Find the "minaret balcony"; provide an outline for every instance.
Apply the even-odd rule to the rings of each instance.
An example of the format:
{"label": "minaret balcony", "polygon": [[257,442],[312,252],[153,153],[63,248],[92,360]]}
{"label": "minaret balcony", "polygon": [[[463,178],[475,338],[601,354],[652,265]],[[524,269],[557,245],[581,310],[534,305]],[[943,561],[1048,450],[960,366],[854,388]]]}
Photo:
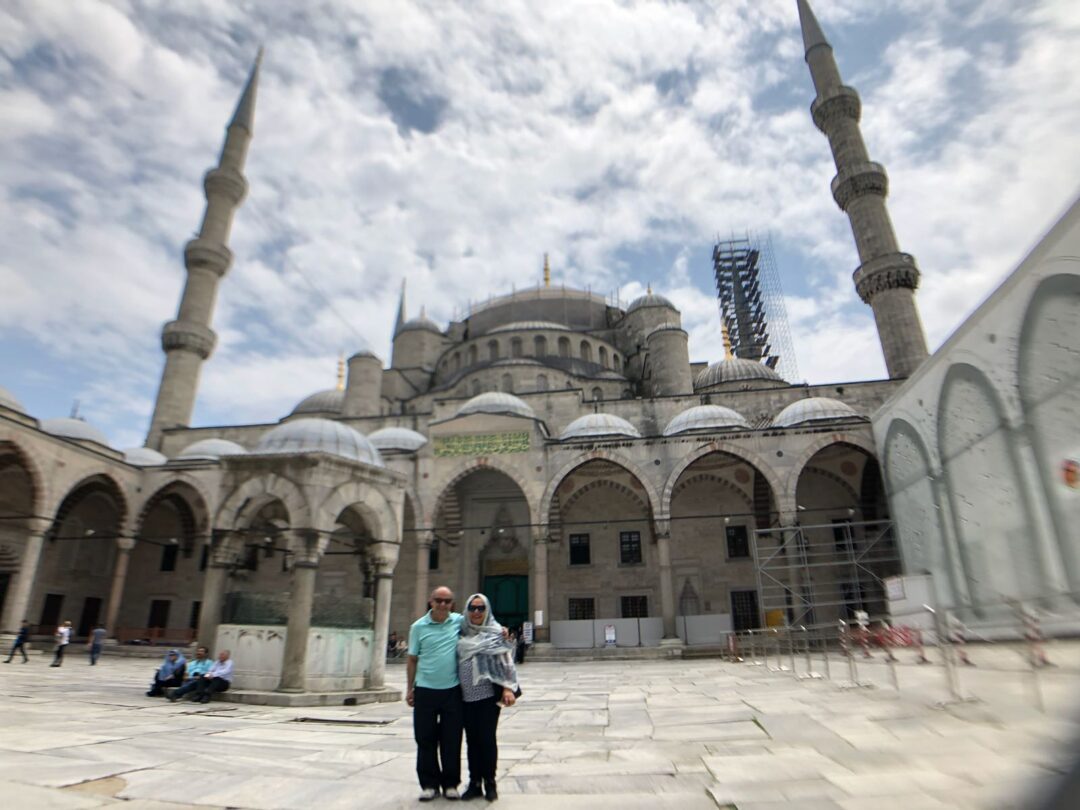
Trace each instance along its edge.
{"label": "minaret balcony", "polygon": [[837,123],[843,120],[851,120],[857,123],[861,116],[861,100],[858,94],[852,87],[838,85],[827,89],[827,95],[819,96],[811,105],[811,112],[813,120],[818,129],[827,135],[831,133]]}
{"label": "minaret balcony", "polygon": [[840,209],[846,211],[850,203],[855,199],[867,194],[873,194],[884,198],[888,191],[888,177],[883,166],[875,162],[867,161],[841,168],[833,179],[831,185],[833,196]]}
{"label": "minaret balcony", "polygon": [[857,292],[863,302],[869,304],[877,293],[892,289],[906,288],[914,291],[918,287],[920,274],[914,257],[909,254],[899,252],[873,258],[863,263],[853,274],[853,278]]}
{"label": "minaret balcony", "polygon": [[191,322],[175,320],[165,324],[162,331],[162,347],[165,352],[177,350],[190,352],[198,355],[201,359],[206,360],[213,351],[216,341],[216,334],[207,327]]}
{"label": "minaret balcony", "polygon": [[221,244],[208,241],[201,238],[197,238],[188,242],[185,246],[184,253],[185,265],[188,270],[199,269],[207,269],[220,277],[224,275],[231,265],[233,257],[232,253],[228,248]]}
{"label": "minaret balcony", "polygon": [[239,205],[247,195],[248,185],[246,179],[235,169],[227,167],[219,167],[209,170],[204,178],[204,188],[208,199],[217,196],[223,197],[234,207]]}

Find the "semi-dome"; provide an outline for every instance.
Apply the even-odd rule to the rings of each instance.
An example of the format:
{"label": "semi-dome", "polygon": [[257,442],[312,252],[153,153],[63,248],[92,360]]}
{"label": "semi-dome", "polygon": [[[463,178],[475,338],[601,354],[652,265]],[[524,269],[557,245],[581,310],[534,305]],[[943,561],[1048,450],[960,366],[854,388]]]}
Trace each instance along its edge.
{"label": "semi-dome", "polygon": [[785,407],[773,420],[773,427],[790,427],[806,423],[839,419],[859,418],[859,414],[849,405],[839,400],[823,397],[813,397],[797,401]]}
{"label": "semi-dome", "polygon": [[78,440],[92,441],[105,446],[109,446],[108,440],[104,434],[99,430],[81,419],[73,418],[53,418],[40,421],[40,430],[55,436]]}
{"label": "semi-dome", "polygon": [[321,452],[376,466],[383,466],[377,449],[364,435],[342,423],[320,418],[304,418],[283,423],[264,434],[259,441],[254,452],[261,454],[289,454],[309,452]]}
{"label": "semi-dome", "polygon": [[0,386],[0,407],[4,407],[26,415],[26,410],[22,404],[11,392]]}
{"label": "semi-dome", "polygon": [[345,392],[337,389],[327,389],[310,395],[297,404],[292,411],[291,415],[314,413],[322,413],[341,414],[344,404]]}
{"label": "semi-dome", "polygon": [[129,449],[124,451],[124,457],[126,462],[134,466],[144,467],[153,466],[159,466],[165,464],[168,460],[164,454],[150,448],[144,447],[138,447]]}
{"label": "semi-dome", "polygon": [[395,451],[414,452],[427,443],[427,438],[421,434],[410,429],[399,427],[386,427],[371,433],[368,437],[369,441],[380,451]]}
{"label": "semi-dome", "polygon": [[641,437],[637,429],[625,419],[611,414],[601,413],[584,415],[570,423],[560,436],[561,440],[611,436],[625,436],[635,438]]}
{"label": "semi-dome", "polygon": [[485,334],[494,334],[506,332],[528,330],[546,330],[569,331],[569,327],[565,325],[549,321],[518,321],[497,326],[488,330]]}
{"label": "semi-dome", "polygon": [[626,310],[627,314],[631,313],[637,310],[649,307],[662,307],[674,310],[677,309],[672,302],[664,296],[654,293],[650,291],[632,301]]}
{"label": "semi-dome", "polygon": [[663,436],[674,436],[686,432],[702,430],[747,429],[751,427],[745,418],[737,412],[729,408],[717,405],[699,405],[688,409],[679,414],[670,421],[663,431]]}
{"label": "semi-dome", "polygon": [[408,331],[428,331],[441,335],[442,331],[435,322],[423,315],[405,321],[396,331],[395,336]]}
{"label": "semi-dome", "polygon": [[535,418],[535,414],[531,407],[519,398],[511,394],[503,392],[486,392],[471,398],[457,410],[456,415],[461,416],[477,413],[507,414],[531,418]]}
{"label": "semi-dome", "polygon": [[713,364],[699,373],[694,383],[694,389],[702,389],[725,383],[752,381],[773,381],[783,383],[783,379],[776,371],[762,363],[744,358],[730,357]]}
{"label": "semi-dome", "polygon": [[247,454],[247,450],[237,443],[229,440],[214,438],[210,438],[197,441],[182,450],[176,457],[177,459],[192,460],[217,460],[223,456]]}

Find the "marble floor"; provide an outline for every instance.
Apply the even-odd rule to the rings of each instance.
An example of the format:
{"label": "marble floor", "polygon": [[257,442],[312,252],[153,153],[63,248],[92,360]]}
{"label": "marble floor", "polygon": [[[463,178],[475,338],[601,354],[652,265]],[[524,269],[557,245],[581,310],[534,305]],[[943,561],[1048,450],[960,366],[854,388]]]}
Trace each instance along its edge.
{"label": "marble floor", "polygon": [[[859,662],[855,678],[839,656],[830,659],[828,680],[821,657],[774,658],[756,665],[715,660],[533,663],[522,666],[523,700],[503,714],[500,726],[500,808],[739,808],[1032,808],[1071,766],[1080,730],[1080,644],[1060,643],[1050,648],[1057,667],[1041,671],[1036,683],[1015,649],[971,646],[976,666],[958,671],[964,701],[954,700],[941,665],[917,666],[909,652],[893,670],[879,660]],[[10,808],[245,808],[295,810],[418,807],[410,712],[403,703],[316,709],[258,707],[224,703],[197,706],[144,697],[153,663],[106,656],[96,668],[75,654],[60,669],[40,654],[27,663],[0,664],[0,795]],[[404,680],[404,667],[390,667],[389,680]]]}

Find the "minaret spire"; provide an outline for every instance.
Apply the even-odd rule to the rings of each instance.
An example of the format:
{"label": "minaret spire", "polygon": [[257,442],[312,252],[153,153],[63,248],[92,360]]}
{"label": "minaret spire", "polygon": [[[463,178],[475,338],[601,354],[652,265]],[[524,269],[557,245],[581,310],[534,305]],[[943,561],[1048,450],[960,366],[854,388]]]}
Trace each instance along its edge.
{"label": "minaret spire", "polygon": [[926,340],[914,298],[920,275],[914,257],[900,251],[885,201],[888,189],[888,179],[884,167],[870,160],[859,126],[862,102],[855,90],[843,84],[832,50],[806,0],[797,0],[807,61],[817,96],[810,108],[814,123],[828,138],[838,172],[831,183],[834,200],[849,218],[861,263],[853,275],[858,296],[873,309],[889,377],[908,377],[928,355]]}
{"label": "minaret spire", "polygon": [[551,285],[551,272],[548,253],[544,253],[543,279],[545,288],[549,288]]}
{"label": "minaret spire", "polygon": [[199,234],[185,245],[184,254],[187,279],[176,319],[166,324],[162,332],[162,347],[167,356],[147,441],[148,448],[160,449],[164,429],[190,425],[202,363],[212,352],[217,338],[211,326],[218,284],[232,264],[232,254],[227,245],[235,213],[248,191],[243,171],[253,131],[254,113],[262,55],[261,47],[227,130],[218,166],[207,173],[203,181],[207,203]]}
{"label": "minaret spire", "polygon": [[394,331],[394,337],[396,337],[406,321],[406,279],[402,279],[399,303]]}

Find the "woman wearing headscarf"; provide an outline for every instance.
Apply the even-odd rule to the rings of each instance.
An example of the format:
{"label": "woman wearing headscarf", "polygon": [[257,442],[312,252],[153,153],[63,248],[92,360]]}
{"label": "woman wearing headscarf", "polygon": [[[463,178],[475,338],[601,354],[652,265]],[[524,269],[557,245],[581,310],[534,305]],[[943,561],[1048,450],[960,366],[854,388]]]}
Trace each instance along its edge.
{"label": "woman wearing headscarf", "polygon": [[513,659],[514,646],[503,637],[503,629],[493,616],[489,600],[482,594],[472,594],[466,602],[466,620],[463,624],[458,644],[459,677],[464,701],[463,723],[466,737],[469,772],[469,786],[461,796],[464,801],[483,796],[489,801],[497,799],[495,776],[497,761],[496,731],[501,707],[513,705],[520,691]]}
{"label": "woman wearing headscarf", "polygon": [[160,667],[155,673],[155,677],[150,689],[145,695],[150,696],[162,696],[166,687],[178,687],[182,685],[186,667],[186,661],[183,655],[176,649],[170,649],[166,655]]}

